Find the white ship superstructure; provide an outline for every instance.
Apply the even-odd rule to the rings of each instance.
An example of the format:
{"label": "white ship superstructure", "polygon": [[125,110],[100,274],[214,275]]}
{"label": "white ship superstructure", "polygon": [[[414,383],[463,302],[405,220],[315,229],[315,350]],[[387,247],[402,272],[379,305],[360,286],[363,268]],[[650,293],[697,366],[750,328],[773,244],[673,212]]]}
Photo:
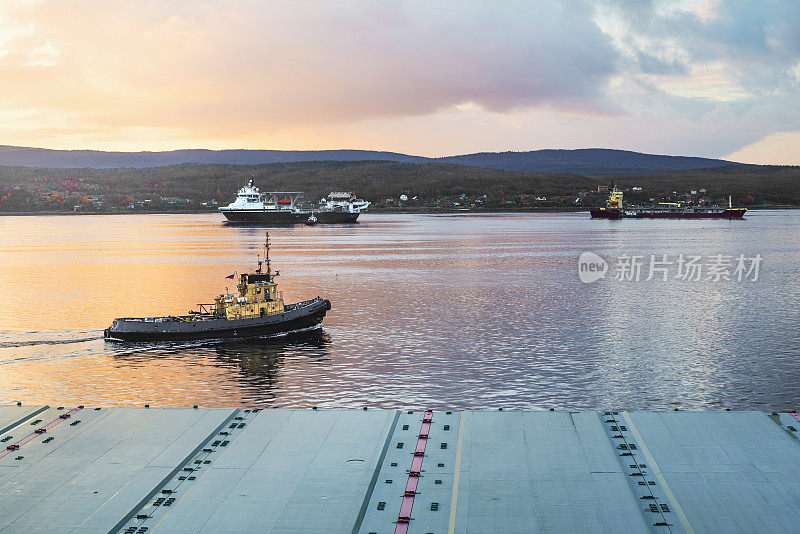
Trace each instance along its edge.
{"label": "white ship superstructure", "polygon": [[238,190],[236,199],[227,206],[218,208],[228,220],[236,222],[258,222],[282,224],[295,224],[297,217],[298,205],[303,196],[303,192],[279,191],[261,192],[253,183],[252,178],[247,185]]}
{"label": "white ship superstructure", "polygon": [[357,198],[353,192],[331,192],[328,197],[321,200],[319,205],[310,209],[301,205],[304,193],[295,191],[261,191],[255,187],[252,178],[247,185],[239,189],[235,201],[218,209],[229,221],[247,223],[296,224],[307,223],[313,214],[316,223],[354,223],[362,211],[369,207],[370,202]]}
{"label": "white ship superstructure", "polygon": [[331,192],[327,198],[323,198],[320,203],[320,210],[335,211],[351,213],[360,213],[369,207],[370,202],[357,198],[354,192]]}

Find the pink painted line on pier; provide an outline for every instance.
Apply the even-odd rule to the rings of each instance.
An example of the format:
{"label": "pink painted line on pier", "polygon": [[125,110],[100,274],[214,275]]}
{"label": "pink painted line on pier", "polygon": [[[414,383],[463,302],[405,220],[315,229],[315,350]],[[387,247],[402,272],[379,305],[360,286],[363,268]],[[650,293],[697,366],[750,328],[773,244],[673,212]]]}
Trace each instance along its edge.
{"label": "pink painted line on pier", "polygon": [[0,458],[17,450],[23,445],[41,435],[70,417],[84,408],[82,405],[74,409],[61,415],[56,419],[44,426],[37,429],[36,430],[15,443],[7,446],[4,450],[0,451]]}
{"label": "pink painted line on pier", "polygon": [[407,534],[411,518],[411,514],[421,472],[422,465],[432,419],[432,410],[427,410],[425,413],[417,442],[401,507],[395,531],[395,534]]}

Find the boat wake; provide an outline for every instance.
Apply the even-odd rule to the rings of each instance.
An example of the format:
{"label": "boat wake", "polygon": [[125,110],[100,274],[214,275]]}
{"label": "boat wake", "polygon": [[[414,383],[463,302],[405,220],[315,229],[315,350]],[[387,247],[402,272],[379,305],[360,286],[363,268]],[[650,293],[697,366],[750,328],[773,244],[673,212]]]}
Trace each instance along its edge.
{"label": "boat wake", "polygon": [[0,342],[0,349],[5,348],[15,348],[42,345],[56,345],[80,343],[103,339],[102,335],[98,336],[73,339],[58,339],[36,340],[15,341],[5,342]]}
{"label": "boat wake", "polygon": [[280,338],[306,332],[310,332],[322,329],[322,323],[305,328],[293,330],[267,336],[257,336],[257,338],[268,339]]}

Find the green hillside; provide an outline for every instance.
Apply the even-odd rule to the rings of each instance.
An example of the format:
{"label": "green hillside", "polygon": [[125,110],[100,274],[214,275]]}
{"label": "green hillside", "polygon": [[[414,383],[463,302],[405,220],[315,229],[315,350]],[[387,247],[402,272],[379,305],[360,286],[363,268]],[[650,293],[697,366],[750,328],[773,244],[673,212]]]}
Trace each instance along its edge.
{"label": "green hillside", "polygon": [[[627,174],[615,176],[589,176],[570,174],[524,173],[438,163],[424,164],[366,161],[362,162],[312,162],[284,163],[250,166],[189,164],[148,168],[96,169],[42,169],[23,167],[0,167],[0,213],[39,212],[80,212],[177,211],[216,210],[216,204],[226,204],[235,198],[237,189],[252,177],[262,190],[284,190],[305,191],[307,200],[316,201],[332,190],[355,191],[359,196],[375,203],[375,209],[454,209],[456,203],[480,209],[512,209],[585,207],[601,203],[605,194],[597,192],[598,187],[612,182],[625,189],[641,186],[642,192],[629,192],[626,199],[643,203],[654,197],[659,200],[683,197],[693,190],[710,202],[726,202],[729,193],[739,205],[800,205],[800,167],[733,166],[710,169],[676,171],[654,174]],[[404,194],[415,201],[400,202],[399,197]]]}

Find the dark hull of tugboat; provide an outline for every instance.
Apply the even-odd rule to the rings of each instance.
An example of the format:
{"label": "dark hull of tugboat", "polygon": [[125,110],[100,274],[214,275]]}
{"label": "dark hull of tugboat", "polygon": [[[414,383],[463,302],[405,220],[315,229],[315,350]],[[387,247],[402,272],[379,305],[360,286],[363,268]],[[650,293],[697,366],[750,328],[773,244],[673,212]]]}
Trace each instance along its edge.
{"label": "dark hull of tugboat", "polygon": [[133,341],[146,342],[238,338],[273,336],[314,327],[320,324],[331,306],[329,300],[317,298],[312,300],[286,306],[286,312],[269,316],[245,319],[231,320],[220,318],[186,321],[179,318],[168,321],[145,321],[141,319],[116,319],[110,328],[104,330],[104,339],[111,341]]}
{"label": "dark hull of tugboat", "polygon": [[258,224],[291,225],[300,222],[296,212],[292,210],[230,210],[222,209],[220,210],[229,222],[236,223],[247,224],[251,223]]}

